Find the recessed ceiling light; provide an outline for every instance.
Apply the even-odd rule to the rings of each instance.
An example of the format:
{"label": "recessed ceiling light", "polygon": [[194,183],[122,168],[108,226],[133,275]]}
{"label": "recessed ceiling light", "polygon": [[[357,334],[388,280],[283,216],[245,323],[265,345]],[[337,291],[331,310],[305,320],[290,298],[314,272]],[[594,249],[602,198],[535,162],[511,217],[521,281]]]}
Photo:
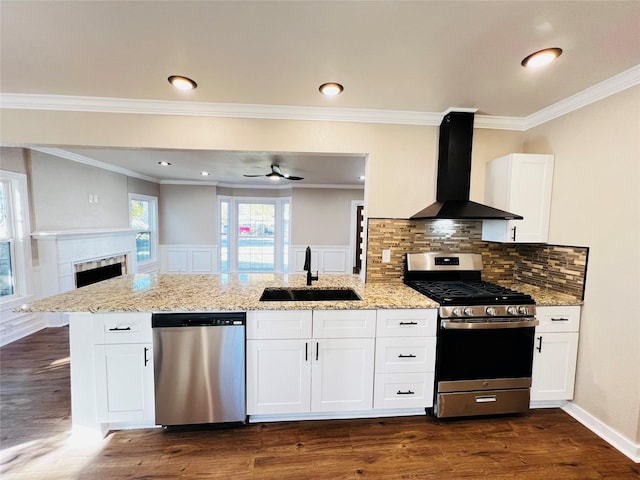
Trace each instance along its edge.
{"label": "recessed ceiling light", "polygon": [[362,175],[358,178],[361,180],[365,180],[365,176],[363,175]]}
{"label": "recessed ceiling light", "polygon": [[195,89],[197,86],[196,82],[187,77],[175,75],[171,75],[173,76],[168,77],[168,81],[176,88],[180,90],[188,90]]}
{"label": "recessed ceiling light", "polygon": [[159,161],[158,164],[162,166],[170,166],[171,164],[170,162],[164,161]]}
{"label": "recessed ceiling light", "polygon": [[202,176],[209,176],[210,174],[210,173],[206,171],[203,171],[199,174]]}
{"label": "recessed ceiling light", "polygon": [[337,83],[324,83],[319,87],[319,91],[326,96],[335,96],[341,93],[344,88],[341,84]]}
{"label": "recessed ceiling light", "polygon": [[549,64],[557,58],[562,54],[562,48],[549,48],[538,51],[531,54],[522,60],[521,65],[524,67],[537,68]]}

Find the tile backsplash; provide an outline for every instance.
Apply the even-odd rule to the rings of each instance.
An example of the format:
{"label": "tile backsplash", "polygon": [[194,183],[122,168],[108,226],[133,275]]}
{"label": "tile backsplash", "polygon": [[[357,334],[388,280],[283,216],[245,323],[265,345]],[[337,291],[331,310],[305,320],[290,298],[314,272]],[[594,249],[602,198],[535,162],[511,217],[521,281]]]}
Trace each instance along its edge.
{"label": "tile backsplash", "polygon": [[[367,266],[366,282],[401,282],[403,278],[406,253],[423,252],[473,252],[482,254],[484,267],[483,280],[503,284],[526,283],[550,290],[573,295],[581,299],[583,294],[588,252],[587,247],[572,247],[543,244],[506,244],[486,242],[481,239],[482,229],[482,221],[446,220],[414,220],[369,218],[368,223]],[[382,263],[382,250],[390,250],[390,262]]]}

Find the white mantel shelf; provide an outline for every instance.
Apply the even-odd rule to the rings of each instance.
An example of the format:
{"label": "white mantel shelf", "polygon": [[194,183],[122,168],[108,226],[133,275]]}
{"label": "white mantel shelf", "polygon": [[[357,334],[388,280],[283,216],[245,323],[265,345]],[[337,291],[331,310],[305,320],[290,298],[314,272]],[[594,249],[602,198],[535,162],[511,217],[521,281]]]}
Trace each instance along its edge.
{"label": "white mantel shelf", "polygon": [[76,230],[44,231],[36,231],[31,234],[32,237],[38,240],[54,240],[59,238],[63,239],[80,237],[83,238],[95,236],[123,235],[139,233],[139,229],[123,228],[111,228],[107,229],[98,229]]}

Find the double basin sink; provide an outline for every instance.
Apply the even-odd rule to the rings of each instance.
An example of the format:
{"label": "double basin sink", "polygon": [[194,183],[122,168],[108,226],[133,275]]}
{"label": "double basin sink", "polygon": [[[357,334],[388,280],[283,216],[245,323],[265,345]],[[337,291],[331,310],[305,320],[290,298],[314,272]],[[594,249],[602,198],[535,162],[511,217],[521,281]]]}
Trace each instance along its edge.
{"label": "double basin sink", "polygon": [[306,302],[311,301],[337,301],[362,300],[353,289],[347,288],[335,289],[321,288],[265,288],[260,298],[260,301],[302,301]]}

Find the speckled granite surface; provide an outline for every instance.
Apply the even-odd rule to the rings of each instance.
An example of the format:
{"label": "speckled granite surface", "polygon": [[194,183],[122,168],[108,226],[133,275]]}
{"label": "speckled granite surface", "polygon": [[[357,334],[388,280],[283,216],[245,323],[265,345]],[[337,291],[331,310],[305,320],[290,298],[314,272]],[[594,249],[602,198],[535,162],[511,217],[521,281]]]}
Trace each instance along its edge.
{"label": "speckled granite surface", "polygon": [[581,299],[574,296],[557,292],[528,284],[521,283],[504,285],[510,288],[532,296],[538,306],[549,306],[572,305],[581,305],[584,303]]}
{"label": "speckled granite surface", "polygon": [[201,275],[159,274],[150,275],[138,274],[119,277],[40,300],[22,307],[21,311],[40,312],[102,312],[215,311],[329,309],[390,309],[413,308],[437,308],[438,304],[400,283],[388,284],[383,283],[363,284],[356,275],[320,275],[319,281],[314,281],[312,288],[353,288],[363,301],[271,302],[258,301],[265,287],[306,287],[306,275],[296,274],[235,274]]}
{"label": "speckled granite surface", "polygon": [[[128,312],[193,311],[295,310],[306,309],[375,309],[438,308],[437,303],[400,283],[362,283],[357,275],[320,275],[320,280],[313,282],[312,288],[352,288],[360,295],[361,301],[270,302],[258,301],[265,287],[286,287],[299,288],[306,287],[306,276],[298,274],[222,274],[216,275],[139,274],[123,276],[43,299],[21,307],[20,311],[37,312]],[[574,297],[524,284],[511,284],[510,288],[532,295],[539,306],[564,305],[582,305],[581,301]]]}

